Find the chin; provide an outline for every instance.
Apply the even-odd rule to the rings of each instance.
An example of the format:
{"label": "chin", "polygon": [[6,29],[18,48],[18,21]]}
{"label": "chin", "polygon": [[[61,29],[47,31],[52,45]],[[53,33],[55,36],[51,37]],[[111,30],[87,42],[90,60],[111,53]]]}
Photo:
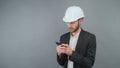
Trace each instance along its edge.
{"label": "chin", "polygon": [[73,30],[68,30],[71,32],[73,32]]}
{"label": "chin", "polygon": [[72,31],[70,31],[70,33],[75,33]]}

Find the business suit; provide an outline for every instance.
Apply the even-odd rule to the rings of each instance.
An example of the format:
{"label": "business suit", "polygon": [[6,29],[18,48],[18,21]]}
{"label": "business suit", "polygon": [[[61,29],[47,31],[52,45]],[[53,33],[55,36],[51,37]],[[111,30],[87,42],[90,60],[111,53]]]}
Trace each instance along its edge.
{"label": "business suit", "polygon": [[[74,50],[71,56],[69,56],[69,60],[73,61],[73,68],[91,68],[93,65],[95,60],[96,46],[96,39],[95,35],[92,34],[88,32],[83,30],[82,28],[81,31],[82,32],[80,32],[76,47],[75,48],[75,52]],[[64,67],[62,68],[67,68],[68,56],[66,54],[62,54],[60,58],[57,54],[57,62],[62,66]],[[65,34],[60,37],[60,42],[62,43],[69,44],[70,36],[70,32],[69,32]]]}

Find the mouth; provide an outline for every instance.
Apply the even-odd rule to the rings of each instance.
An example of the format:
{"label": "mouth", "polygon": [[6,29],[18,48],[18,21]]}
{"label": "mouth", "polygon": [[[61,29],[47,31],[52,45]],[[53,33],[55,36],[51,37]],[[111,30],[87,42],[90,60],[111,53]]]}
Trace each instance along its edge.
{"label": "mouth", "polygon": [[69,28],[69,31],[72,32],[75,30],[73,28]]}
{"label": "mouth", "polygon": [[69,28],[69,30],[72,30],[74,28]]}
{"label": "mouth", "polygon": [[70,28],[69,28],[70,31],[74,29]]}

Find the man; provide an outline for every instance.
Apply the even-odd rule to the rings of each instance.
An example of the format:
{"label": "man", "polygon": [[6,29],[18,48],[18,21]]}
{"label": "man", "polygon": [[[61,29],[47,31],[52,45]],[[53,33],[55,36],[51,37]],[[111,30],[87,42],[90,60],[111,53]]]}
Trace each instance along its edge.
{"label": "man", "polygon": [[83,30],[80,26],[82,23],[84,19],[84,15],[83,11],[80,7],[76,6],[73,6],[69,7],[66,11],[64,18],[63,16],[63,21],[66,22],[67,25],[70,32],[67,33],[62,35],[60,38],[60,43],[62,44],[58,44],[56,48],[57,52],[57,62],[62,66],[64,67],[62,68],[91,68],[93,65],[95,60],[96,46],[96,39],[95,35]]}

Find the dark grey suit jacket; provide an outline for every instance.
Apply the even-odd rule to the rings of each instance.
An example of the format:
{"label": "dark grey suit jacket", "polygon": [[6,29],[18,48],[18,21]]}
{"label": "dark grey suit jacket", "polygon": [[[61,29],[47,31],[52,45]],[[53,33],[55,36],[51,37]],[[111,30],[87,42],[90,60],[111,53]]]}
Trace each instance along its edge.
{"label": "dark grey suit jacket", "polygon": [[[70,57],[69,55],[69,60],[73,61],[74,65],[74,67],[72,68],[91,68],[93,65],[95,60],[96,46],[96,39],[95,35],[83,30],[84,29],[82,29],[79,36],[75,50],[75,52],[74,50],[72,54]],[[68,56],[66,54],[62,54],[60,58],[57,54],[57,62],[62,66],[64,67],[62,68],[67,68],[68,58]],[[65,34],[60,37],[60,42],[62,43],[69,44],[70,36],[70,32],[69,32]]]}

